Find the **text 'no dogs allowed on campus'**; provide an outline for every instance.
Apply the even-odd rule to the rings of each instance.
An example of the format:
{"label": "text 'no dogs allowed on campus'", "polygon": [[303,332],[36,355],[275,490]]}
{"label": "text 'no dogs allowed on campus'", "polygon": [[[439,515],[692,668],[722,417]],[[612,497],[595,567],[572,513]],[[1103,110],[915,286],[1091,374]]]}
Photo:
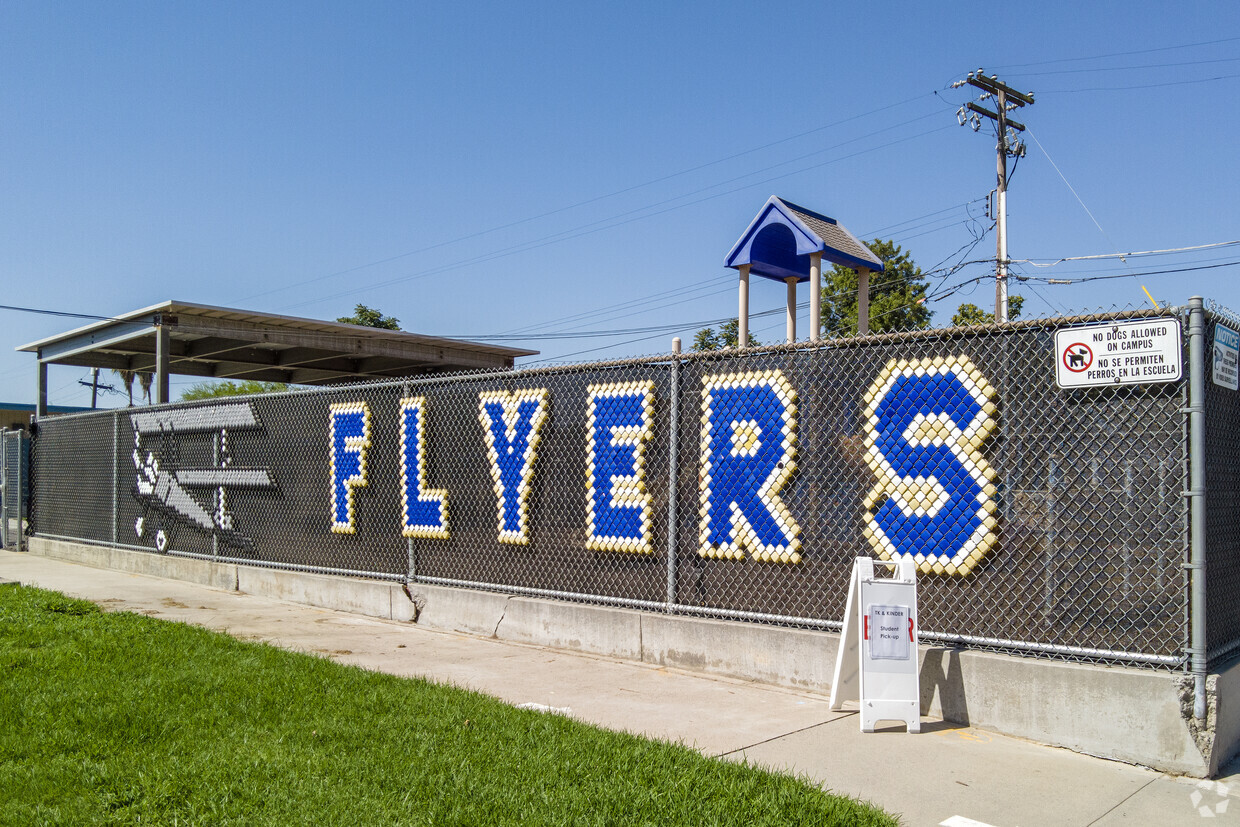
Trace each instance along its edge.
{"label": "text 'no dogs allowed on campus'", "polygon": [[1093,387],[1177,381],[1182,377],[1182,336],[1180,322],[1177,318],[1157,318],[1145,320],[1060,329],[1055,332],[1056,382],[1060,388]]}

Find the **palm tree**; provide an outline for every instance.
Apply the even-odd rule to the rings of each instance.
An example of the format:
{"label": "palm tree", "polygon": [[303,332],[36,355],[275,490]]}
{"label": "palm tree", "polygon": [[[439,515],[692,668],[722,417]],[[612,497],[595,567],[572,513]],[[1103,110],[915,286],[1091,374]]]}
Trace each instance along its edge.
{"label": "palm tree", "polygon": [[119,376],[124,384],[128,395],[129,403],[129,407],[133,407],[133,396],[132,389],[135,376],[137,375],[135,371],[126,369],[114,369],[113,373]]}
{"label": "palm tree", "polygon": [[151,391],[153,380],[153,374],[148,372],[138,372],[137,377],[142,391],[148,405],[152,404]]}

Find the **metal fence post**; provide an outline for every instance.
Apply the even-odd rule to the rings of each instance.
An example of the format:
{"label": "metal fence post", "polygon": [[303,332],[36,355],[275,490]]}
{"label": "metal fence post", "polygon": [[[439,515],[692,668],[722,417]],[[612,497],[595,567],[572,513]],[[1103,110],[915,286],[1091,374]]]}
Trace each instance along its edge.
{"label": "metal fence post", "polygon": [[9,503],[10,499],[9,482],[9,439],[7,431],[0,431],[0,547],[7,548],[9,544]]}
{"label": "metal fence post", "polygon": [[[20,553],[23,549],[24,513],[24,493],[23,486],[26,470],[26,458],[24,436],[20,430],[0,431],[0,547],[7,548],[11,546]],[[15,530],[10,522],[15,522]]]}
{"label": "metal fence post", "polygon": [[667,548],[667,581],[666,600],[669,613],[677,601],[677,572],[676,557],[678,486],[678,441],[680,390],[680,373],[681,365],[679,354],[675,353],[671,363],[670,388],[669,457],[668,529]]}
{"label": "metal fence post", "polygon": [[119,446],[120,414],[113,414],[113,449],[112,453],[113,467],[111,491],[112,507],[112,541],[115,546],[119,542],[118,511],[119,467]]}
{"label": "metal fence post", "polygon": [[1205,422],[1205,332],[1203,300],[1199,295],[1189,299],[1189,404],[1187,410],[1189,417],[1189,445],[1190,483],[1187,495],[1190,499],[1190,560],[1188,564],[1191,574],[1190,597],[1190,666],[1194,681],[1194,717],[1200,721],[1206,719],[1206,608],[1205,533],[1206,514],[1205,499],[1205,455],[1206,445]]}
{"label": "metal fence post", "polygon": [[31,487],[33,480],[32,461],[34,447],[33,438],[19,430],[13,438],[17,444],[17,532],[16,547],[19,552],[28,550],[28,545],[24,542],[25,533],[31,526],[30,512]]}
{"label": "metal fence post", "polygon": [[[407,563],[407,570],[404,580],[405,583],[412,583],[417,581],[417,550],[412,536],[407,536],[406,541]],[[410,385],[406,384],[401,386],[401,393],[402,399],[410,398],[413,394],[413,390]],[[400,415],[403,421],[404,414],[403,410]],[[400,450],[403,452],[403,444]]]}
{"label": "metal fence post", "polygon": [[29,483],[29,451],[24,449],[22,432],[18,431],[12,440],[16,442],[17,457],[17,529],[16,548],[18,552],[25,550],[24,541],[24,535],[26,526],[25,513],[27,506],[25,499],[26,490],[23,483]]}

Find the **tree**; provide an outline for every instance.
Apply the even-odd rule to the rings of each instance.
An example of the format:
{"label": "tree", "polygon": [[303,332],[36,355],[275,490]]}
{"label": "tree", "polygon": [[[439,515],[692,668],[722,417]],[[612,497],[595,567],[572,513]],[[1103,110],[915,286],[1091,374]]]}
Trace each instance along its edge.
{"label": "tree", "polygon": [[133,382],[137,379],[149,405],[151,401],[150,390],[153,380],[153,374],[149,372],[142,372],[125,369],[115,369],[111,371],[123,381],[128,397],[128,406],[133,408]]}
{"label": "tree", "polygon": [[136,378],[147,404],[151,404],[151,389],[155,375],[150,372],[137,371],[126,369],[113,369],[113,373],[119,377],[124,385],[127,394],[129,407],[133,407],[133,385]]}
{"label": "tree", "polygon": [[[993,313],[985,311],[973,303],[966,303],[959,306],[951,321],[952,326],[968,326],[993,324],[995,318]],[[1008,300],[1009,306],[1009,320],[1014,321],[1020,317],[1024,300],[1021,295],[1011,295]]]}
{"label": "tree", "polygon": [[[865,244],[885,265],[884,271],[870,273],[869,300],[869,331],[873,333],[928,328],[930,323],[931,312],[925,304],[927,286],[924,275],[907,252],[890,240],[875,239]],[[855,335],[858,331],[857,318],[858,279],[856,271],[835,264],[831,270],[824,273],[821,325],[825,336]]]}
{"label": "tree", "polygon": [[385,316],[378,310],[359,303],[355,307],[355,314],[351,317],[340,317],[336,319],[337,322],[396,331],[400,330],[398,319],[390,316]]}
{"label": "tree", "polygon": [[152,403],[151,391],[154,378],[154,374],[147,372],[138,372],[137,377],[142,392],[148,405]]}
{"label": "tree", "polygon": [[128,406],[133,407],[133,383],[137,372],[126,369],[114,369],[113,371],[121,380],[124,385],[128,395]]}
{"label": "tree", "polygon": [[[697,331],[692,347],[693,351],[711,351],[724,349],[735,348],[739,346],[739,319],[735,317],[721,325],[717,333],[714,328],[704,328]],[[761,346],[762,343],[750,333],[748,345],[752,347]]]}
{"label": "tree", "polygon": [[187,401],[262,393],[286,391],[289,387],[287,384],[278,382],[264,382],[252,380],[245,380],[240,382],[229,381],[197,383],[181,393],[181,401]]}

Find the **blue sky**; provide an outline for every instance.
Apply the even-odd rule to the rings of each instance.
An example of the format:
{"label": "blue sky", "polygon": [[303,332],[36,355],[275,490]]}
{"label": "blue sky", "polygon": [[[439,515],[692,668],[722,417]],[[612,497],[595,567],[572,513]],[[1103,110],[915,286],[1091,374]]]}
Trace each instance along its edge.
{"label": "blue sky", "polygon": [[[1235,101],[1240,90],[1240,12],[1234,4],[1054,3],[998,8],[992,4],[684,3],[45,3],[7,4],[0,30],[0,243],[5,305],[108,315],[172,299],[333,320],[361,301],[396,317],[414,333],[502,339],[556,361],[666,352],[674,334],[689,340],[702,322],[735,315],[735,273],[722,267],[723,256],[771,193],[833,216],[862,238],[894,238],[925,270],[953,264],[987,225],[980,202],[994,185],[994,133],[958,127],[954,110],[971,96],[949,84],[980,65],[1038,100],[1018,116],[1037,138],[1013,174],[1009,196],[1010,256],[1040,260],[1240,241]],[[1146,303],[1142,283],[1160,300],[1180,303],[1195,293],[1240,308],[1240,246],[1167,255],[1016,269],[1027,276],[1064,278],[1221,266],[1066,285],[1015,284],[1030,316]],[[1,310],[0,400],[33,402],[35,359],[11,348],[77,326],[74,320]],[[932,280],[936,292],[935,319],[945,323],[960,302],[993,302],[992,266],[981,262]],[[86,369],[52,368],[51,403],[87,405]],[[754,311],[782,306],[783,285],[761,282],[752,289]],[[779,316],[752,325],[764,342],[783,335]],[[636,330],[609,336],[547,338],[553,332]],[[967,258],[994,257],[993,232]]]}

